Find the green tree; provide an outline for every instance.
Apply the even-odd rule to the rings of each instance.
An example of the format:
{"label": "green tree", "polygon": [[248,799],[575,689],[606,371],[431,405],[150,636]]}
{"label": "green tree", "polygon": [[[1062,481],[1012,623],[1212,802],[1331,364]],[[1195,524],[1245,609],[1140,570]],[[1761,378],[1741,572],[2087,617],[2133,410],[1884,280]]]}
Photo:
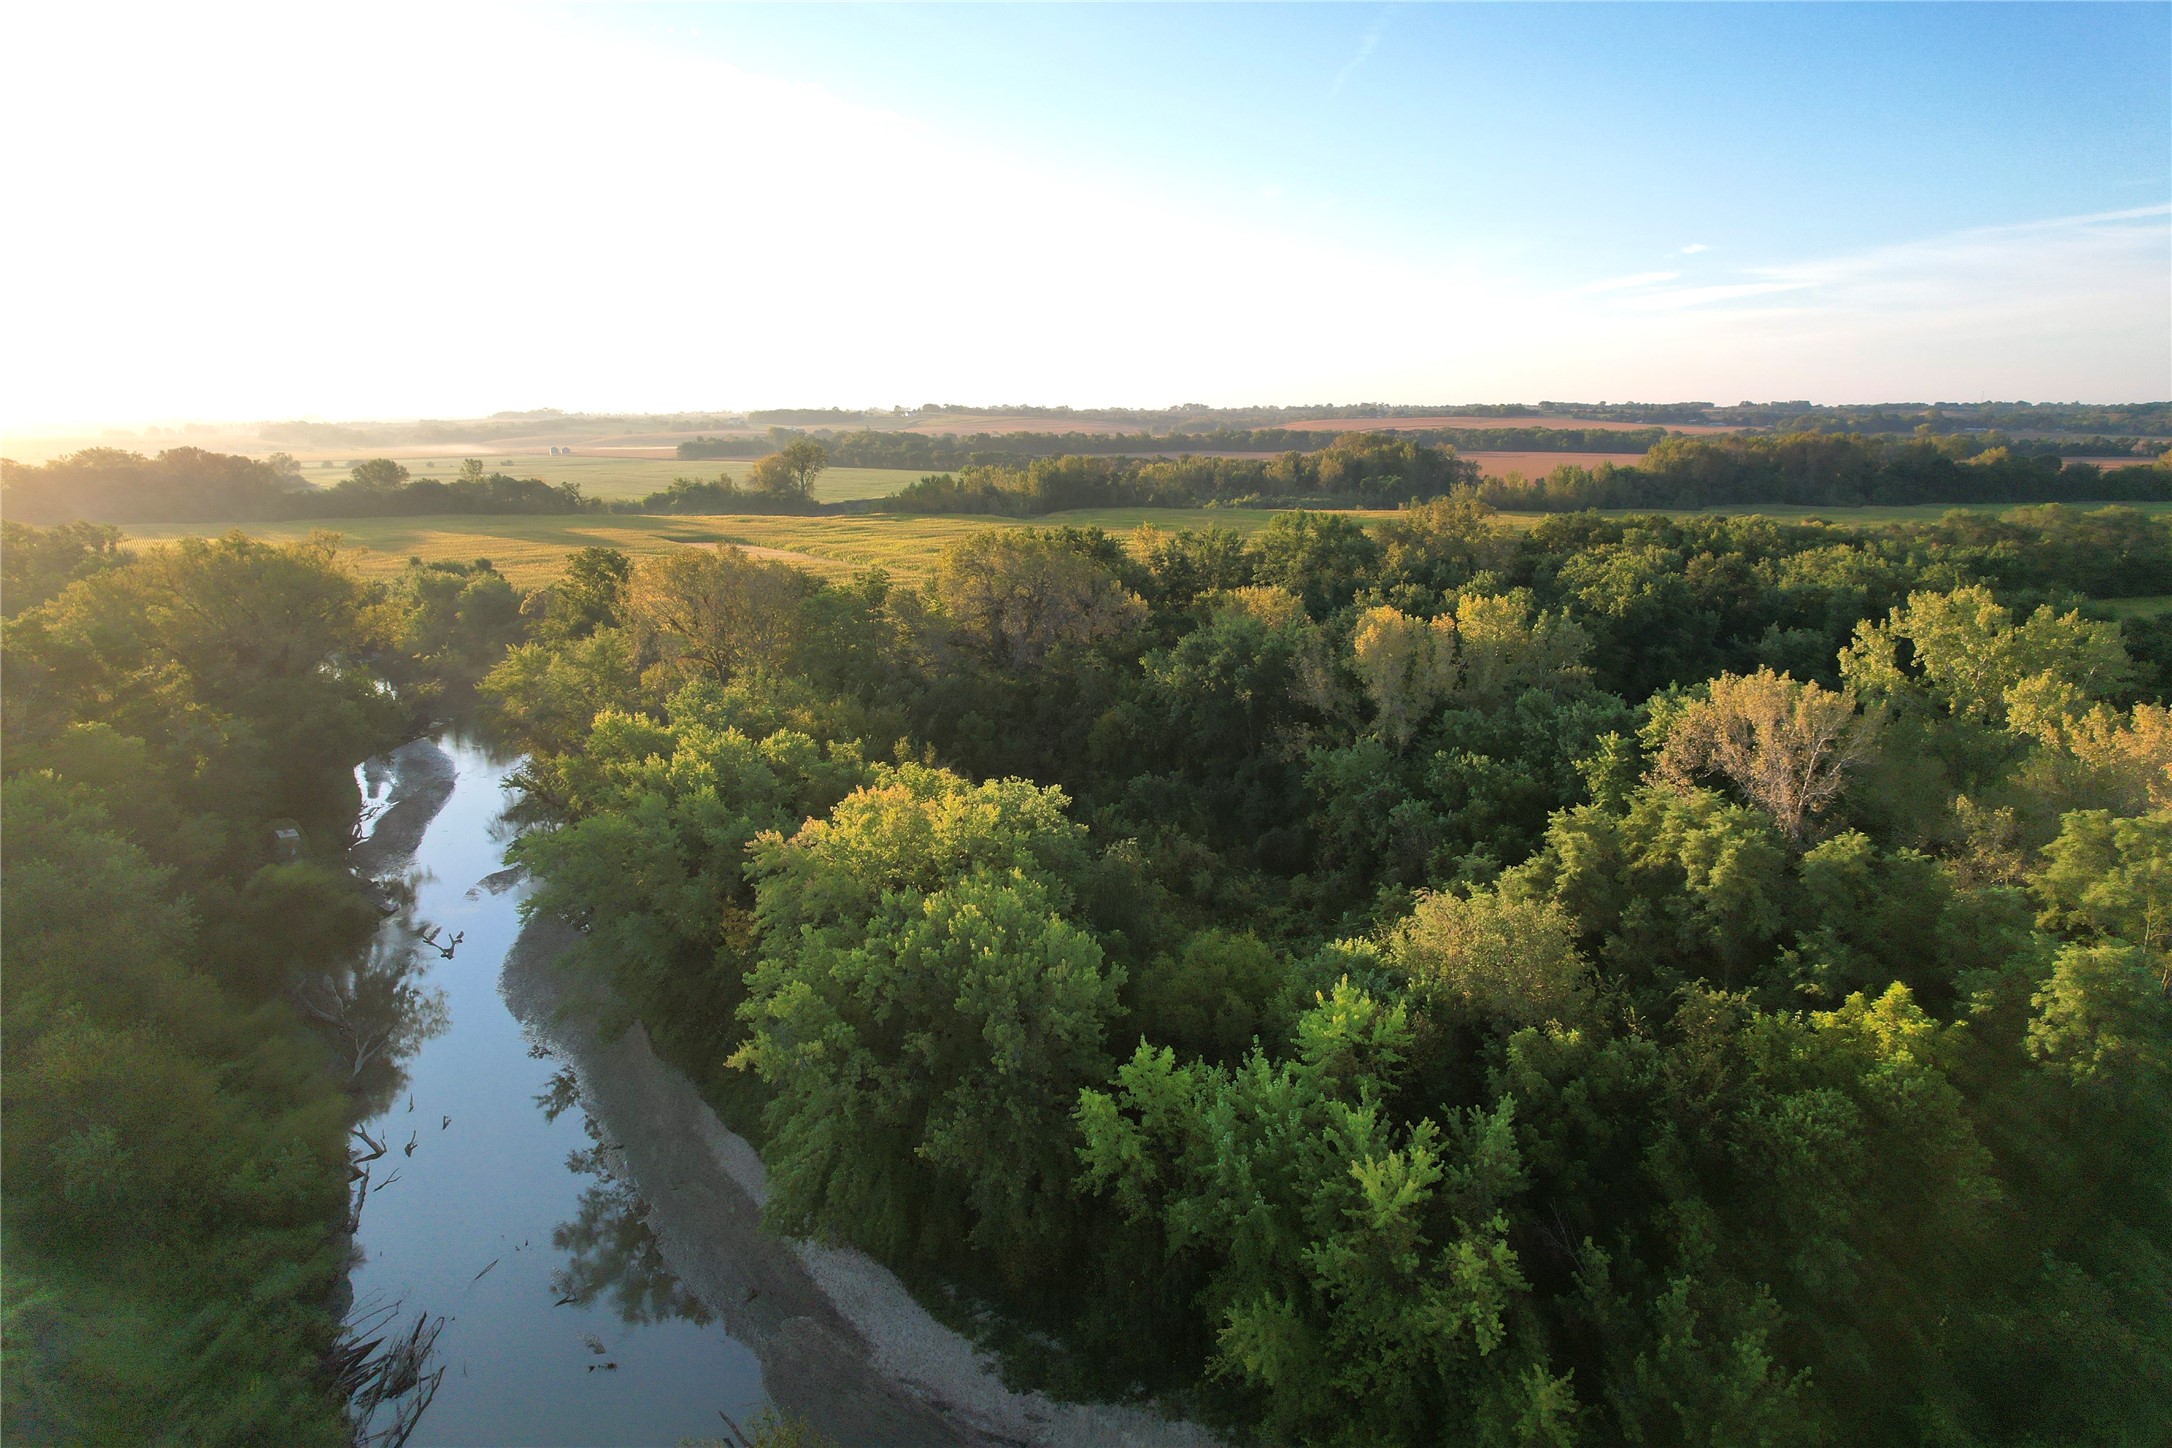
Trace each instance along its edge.
{"label": "green tree", "polygon": [[[1863,620],[1841,658],[1842,675],[1869,697],[1922,695],[1960,720],[1978,724],[2000,726],[2017,710],[2026,724],[2077,715],[2089,703],[2112,696],[2125,686],[2131,670],[2116,624],[2088,621],[2072,611],[2062,616],[2045,604],[2018,625],[1987,588],[1972,584],[1946,593],[1915,592],[1882,623]],[[1903,668],[1895,645],[1907,642],[1913,663]]]}
{"label": "green tree", "polygon": [[33,666],[11,677],[18,726],[39,734],[75,718],[96,719],[160,745],[198,800],[253,822],[280,814],[315,820],[344,813],[351,797],[351,764],[393,741],[401,718],[398,703],[381,692],[367,662],[373,647],[366,589],[340,561],[330,534],[282,545],[259,542],[236,532],[217,539],[185,539],[150,551],[133,563],[82,580],[18,621],[9,638],[12,659]]}
{"label": "green tree", "polygon": [[1187,1058],[1198,1057],[1217,1064],[1235,1063],[1257,1044],[1277,1049],[1290,1026],[1283,1003],[1290,971],[1281,957],[1252,934],[1212,928],[1192,936],[1177,954],[1158,956],[1130,974],[1127,993],[1136,1030],[1146,1039],[1175,1047]]}
{"label": "green tree", "polygon": [[749,472],[748,485],[755,492],[799,500],[812,500],[816,478],[828,467],[828,450],[817,440],[802,437],[793,439],[777,452],[757,461]]}
{"label": "green tree", "polygon": [[992,663],[1018,671],[1031,670],[1057,647],[1083,647],[1121,635],[1144,620],[1145,608],[1106,565],[1074,541],[1049,531],[1022,528],[980,531],[945,547],[937,562],[932,588],[934,599],[957,634]]}
{"label": "green tree", "polygon": [[1552,901],[1509,898],[1484,888],[1464,896],[1443,892],[1423,894],[1394,940],[1393,959],[1410,979],[1412,998],[1427,1009],[1509,1029],[1551,1021],[1578,1022],[1590,1007],[1593,981],[1575,943],[1575,923]]}
{"label": "green tree", "polygon": [[754,850],[760,961],[748,976],[747,1042],[732,1059],[770,1085],[771,1218],[782,1228],[853,1241],[887,1256],[943,1257],[968,1242],[1013,1283],[1042,1279],[1062,1265],[1074,1170],[1069,1112],[1081,1086],[1105,1078],[1104,1039],[1124,973],[1071,917],[1087,861],[1084,829],[1065,817],[1063,795],[1012,780],[974,786],[949,773],[906,765],[889,771],[789,838],[767,836]]}
{"label": "green tree", "polygon": [[1262,583],[1284,588],[1301,597],[1312,616],[1319,619],[1349,603],[1377,565],[1381,547],[1358,522],[1340,514],[1301,512],[1280,512],[1252,540],[1257,559],[1255,574]]}
{"label": "green tree", "polygon": [[374,458],[357,463],[351,470],[349,478],[339,486],[370,493],[380,493],[392,491],[406,484],[410,476],[409,470],[403,465],[390,458]]}
{"label": "green tree", "polygon": [[503,739],[525,750],[553,752],[576,747],[600,710],[631,707],[641,697],[639,651],[626,629],[602,628],[585,637],[556,644],[540,641],[513,646],[478,686],[484,715]]}
{"label": "green tree", "polygon": [[666,668],[688,678],[705,678],[722,685],[746,668],[781,668],[791,656],[801,633],[801,604],[816,588],[810,576],[790,565],[754,559],[737,547],[721,544],[710,550],[688,548],[641,560],[634,571],[625,606],[629,625],[647,652],[662,660]]}
{"label": "green tree", "polygon": [[1159,1223],[1173,1271],[1203,1271],[1202,1304],[1219,1328],[1214,1369],[1255,1388],[1272,1431],[1304,1442],[1361,1444],[1430,1442],[1453,1430],[1478,1443],[1570,1442],[1576,1405],[1514,1328],[1516,1302],[1528,1289],[1502,1210],[1523,1188],[1510,1108],[1399,1127],[1382,1107],[1409,1042],[1407,1016],[1343,982],[1296,1022],[1297,1058],[1279,1063],[1256,1051],[1235,1069],[1177,1063],[1173,1051],[1145,1044],[1117,1071],[1114,1090],[1082,1092],[1078,1108],[1087,1180],[1134,1220]]}
{"label": "green tree", "polygon": [[2041,919],[2044,926],[2126,941],[2172,964],[2172,810],[2137,818],[2117,818],[2104,811],[2078,811],[2064,817],[2059,837],[2044,849],[2046,864],[2031,882],[2045,909]]}
{"label": "green tree", "polygon": [[593,545],[576,551],[567,558],[563,574],[550,587],[544,618],[545,629],[556,638],[585,638],[599,629],[620,626],[633,570],[631,558],[619,550]]}
{"label": "green tree", "polygon": [[41,530],[10,520],[0,520],[5,542],[0,544],[0,608],[10,618],[51,598],[73,581],[121,564],[121,530],[113,525],[76,522]]}

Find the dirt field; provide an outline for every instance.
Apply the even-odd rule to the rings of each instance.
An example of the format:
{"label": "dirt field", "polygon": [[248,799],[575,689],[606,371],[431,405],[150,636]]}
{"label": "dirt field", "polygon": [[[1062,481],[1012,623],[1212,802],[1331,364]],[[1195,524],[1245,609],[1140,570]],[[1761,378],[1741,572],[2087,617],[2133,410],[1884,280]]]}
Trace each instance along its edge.
{"label": "dirt field", "polygon": [[1644,454],[1635,452],[1485,451],[1459,450],[1460,456],[1479,464],[1487,477],[1504,477],[1513,472],[1532,478],[1546,476],[1557,466],[1568,464],[1595,470],[1602,462],[1629,468],[1642,461]]}

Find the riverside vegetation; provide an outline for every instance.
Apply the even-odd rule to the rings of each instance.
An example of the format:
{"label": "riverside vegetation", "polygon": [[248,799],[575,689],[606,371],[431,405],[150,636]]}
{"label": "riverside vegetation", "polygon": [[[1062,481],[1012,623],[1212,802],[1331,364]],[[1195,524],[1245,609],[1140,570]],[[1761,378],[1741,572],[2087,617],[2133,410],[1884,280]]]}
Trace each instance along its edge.
{"label": "riverside vegetation", "polygon": [[292,1007],[291,973],[344,950],[368,921],[326,863],[262,861],[253,831],[277,814],[324,832],[353,804],[347,770],[421,708],[475,689],[489,726],[528,753],[515,857],[539,876],[530,907],[582,927],[566,968],[595,974],[765,1155],[774,1226],[866,1247],[942,1303],[968,1304],[1018,1374],[1063,1392],[1155,1396],[1240,1438],[1309,1443],[2134,1443],[2172,1434],[2172,712],[2172,627],[2148,605],[2172,571],[2172,522],[2056,507],[1867,530],[1750,519],[1559,516],[1513,531],[1468,496],[1405,509],[1370,530],[1338,514],[1286,512],[1252,533],[1020,527],[963,532],[915,587],[874,570],[831,581],[724,546],[638,559],[593,547],[525,598],[487,566],[443,564],[364,584],[321,542],[188,541],[128,556],[108,528],[6,529],[8,1403],[12,1432],[204,1442],[336,1442],[341,1419],[322,1379],[351,1083]]}
{"label": "riverside vegetation", "polygon": [[[4,1435],[10,1442],[312,1445],[354,1442],[339,1377],[357,1356],[340,1345],[335,1293],[346,1271],[349,1126],[380,1108],[396,1086],[401,1032],[412,1029],[397,977],[362,968],[380,912],[344,867],[359,761],[393,744],[488,669],[519,634],[519,597],[488,569],[422,568],[389,583],[364,584],[322,539],[271,546],[236,535],[128,554],[112,528],[80,524],[40,532],[9,521],[0,540],[5,599],[4,796],[6,843],[4,1022],[5,1208]],[[297,826],[300,849],[274,850],[271,823]]]}
{"label": "riverside vegetation", "polygon": [[1238,1435],[1305,1443],[2136,1443],[2172,1433],[2172,1001],[2167,1000],[2172,741],[2162,620],[2115,621],[2106,600],[2155,591],[2172,569],[2172,527],[2131,513],[2050,510],[1874,532],[1721,519],[1563,517],[1511,533],[1476,503],[1440,501],[1368,531],[1335,515],[1286,514],[1253,535],[1008,528],[950,543],[921,589],[872,573],[833,583],[723,547],[630,562],[605,550],[581,556],[482,691],[499,727],[523,745],[534,907],[583,927],[571,968],[596,974],[765,1152],[777,1228],[850,1242],[981,1311],[1018,1372],[1075,1392],[1151,1392]]}

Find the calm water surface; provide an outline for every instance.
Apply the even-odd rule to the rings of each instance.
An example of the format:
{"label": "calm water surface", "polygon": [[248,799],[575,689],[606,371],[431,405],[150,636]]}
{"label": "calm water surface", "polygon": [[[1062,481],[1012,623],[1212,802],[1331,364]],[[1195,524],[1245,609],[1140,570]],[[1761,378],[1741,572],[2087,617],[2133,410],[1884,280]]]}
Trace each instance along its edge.
{"label": "calm water surface", "polygon": [[[643,1225],[645,1207],[610,1170],[608,1127],[584,1112],[572,1075],[529,1039],[498,994],[499,965],[518,934],[522,885],[495,890],[482,882],[503,868],[502,782],[515,762],[448,735],[436,741],[456,769],[452,793],[427,828],[410,868],[414,907],[388,920],[380,939],[380,956],[417,944],[416,988],[443,1001],[443,1026],[408,1057],[388,1109],[367,1124],[389,1151],[377,1162],[357,1241],[362,1260],[352,1275],[357,1309],[398,1302],[448,1319],[437,1344],[448,1373],[411,1443],[417,1448],[469,1448],[473,1445],[666,1445],[720,1434],[720,1410],[743,1424],[766,1404],[758,1361],[677,1284]],[[442,939],[463,935],[449,961],[414,937],[431,925]],[[364,773],[365,791],[381,806],[388,785],[381,770]]]}

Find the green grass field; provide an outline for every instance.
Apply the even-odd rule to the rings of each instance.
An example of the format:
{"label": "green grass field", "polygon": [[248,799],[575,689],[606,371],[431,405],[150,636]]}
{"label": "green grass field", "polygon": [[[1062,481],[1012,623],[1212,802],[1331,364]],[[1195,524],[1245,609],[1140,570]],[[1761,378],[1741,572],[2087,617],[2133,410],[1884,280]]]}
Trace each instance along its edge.
{"label": "green grass field", "polygon": [[[847,517],[551,515],[547,516],[452,516],[247,524],[242,531],[267,539],[297,539],[319,529],[340,533],[357,569],[370,576],[398,572],[412,556],[427,561],[489,559],[519,587],[537,587],[555,577],[568,553],[587,546],[610,546],[637,558],[691,544],[732,543],[801,564],[824,576],[848,576],[859,569],[879,566],[906,580],[924,577],[944,543],[990,526],[1020,526],[1023,521],[988,517],[872,514]],[[1147,521],[1169,529],[1217,524],[1250,533],[1274,516],[1268,511],[1153,509],[1088,510],[1037,520],[1127,530]],[[134,525],[123,529],[131,539],[147,542],[225,532],[221,525]]]}
{"label": "green grass field", "polygon": [[[568,554],[585,546],[610,546],[637,558],[681,546],[728,542],[787,559],[828,577],[848,576],[858,569],[879,566],[903,580],[923,578],[944,544],[982,528],[1039,524],[1095,526],[1122,533],[1147,522],[1164,529],[1223,527],[1250,534],[1277,515],[1271,510],[1112,508],[1081,510],[1028,520],[969,515],[928,516],[889,514],[814,517],[755,515],[657,517],[628,515],[452,516],[247,524],[242,531],[268,539],[297,539],[319,529],[340,533],[357,568],[369,576],[395,573],[413,556],[432,561],[488,558],[520,587],[537,587],[554,577]],[[1731,510],[1792,521],[1815,517],[1848,524],[1881,524],[1934,519],[1950,509],[1932,506],[1850,510],[1767,508]],[[127,537],[144,542],[221,533],[236,525],[173,524],[125,526]],[[1501,519],[1512,526],[1529,527],[1549,515],[1509,514]],[[2172,504],[2132,505],[2161,517],[2172,513]],[[1394,515],[1371,511],[1353,515],[1372,523]],[[1996,513],[2009,509],[1988,505],[1969,510]]]}
{"label": "green grass field", "polygon": [[2145,596],[2094,600],[2094,607],[2103,610],[2120,619],[2136,619],[2151,618],[2172,614],[2172,593],[2167,595]]}
{"label": "green grass field", "polygon": [[[586,495],[609,500],[641,497],[666,489],[677,476],[708,480],[724,472],[742,481],[752,466],[752,460],[681,460],[662,458],[475,453],[488,469],[523,478],[538,478],[550,484],[577,483]],[[819,475],[814,493],[819,502],[840,502],[887,496],[923,476],[915,470],[834,467]],[[459,473],[460,457],[402,455],[388,452],[417,478],[449,479]],[[328,487],[347,477],[354,460],[341,460],[328,467],[313,463],[304,464],[301,475],[312,484]]]}

